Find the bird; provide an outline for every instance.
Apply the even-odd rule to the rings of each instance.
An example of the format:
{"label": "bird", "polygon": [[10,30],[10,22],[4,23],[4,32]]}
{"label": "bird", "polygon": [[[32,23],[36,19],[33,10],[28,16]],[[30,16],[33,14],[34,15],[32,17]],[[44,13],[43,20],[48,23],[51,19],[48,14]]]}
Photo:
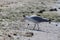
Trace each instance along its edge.
{"label": "bird", "polygon": [[31,22],[35,23],[33,29],[34,30],[37,25],[38,29],[39,31],[39,23],[43,22],[47,22],[51,21],[45,18],[40,17],[36,15],[27,16],[23,15],[24,19],[26,20],[33,21]]}

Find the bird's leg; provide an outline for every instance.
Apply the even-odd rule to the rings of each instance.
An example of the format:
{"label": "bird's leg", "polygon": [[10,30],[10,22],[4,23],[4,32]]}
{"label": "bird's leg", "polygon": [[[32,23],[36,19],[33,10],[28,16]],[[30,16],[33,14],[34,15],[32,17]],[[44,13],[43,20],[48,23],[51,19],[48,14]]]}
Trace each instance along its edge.
{"label": "bird's leg", "polygon": [[35,23],[33,29],[34,30],[36,26],[36,25]]}
{"label": "bird's leg", "polygon": [[27,29],[29,29],[29,25],[31,24],[27,24]]}
{"label": "bird's leg", "polygon": [[39,24],[37,24],[38,29],[39,31]]}

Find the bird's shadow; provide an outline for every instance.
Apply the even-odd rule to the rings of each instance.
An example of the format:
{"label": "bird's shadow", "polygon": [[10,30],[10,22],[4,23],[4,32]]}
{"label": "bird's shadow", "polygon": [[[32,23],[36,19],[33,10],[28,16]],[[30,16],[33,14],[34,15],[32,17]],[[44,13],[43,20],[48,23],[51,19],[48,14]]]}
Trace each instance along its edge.
{"label": "bird's shadow", "polygon": [[28,29],[30,30],[37,31],[46,32],[46,31],[34,29]]}

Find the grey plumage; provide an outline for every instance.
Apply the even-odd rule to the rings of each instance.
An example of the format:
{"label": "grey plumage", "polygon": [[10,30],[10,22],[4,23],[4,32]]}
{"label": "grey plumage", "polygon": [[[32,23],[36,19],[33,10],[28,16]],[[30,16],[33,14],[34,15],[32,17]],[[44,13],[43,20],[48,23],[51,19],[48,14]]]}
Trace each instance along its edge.
{"label": "grey plumage", "polygon": [[38,16],[34,15],[36,16],[32,15],[34,16],[25,16],[24,19],[27,20],[34,22],[35,24],[33,29],[35,29],[36,25],[38,26],[38,30],[39,30],[39,26],[38,23],[43,22],[49,22],[49,20],[44,18],[42,18]]}

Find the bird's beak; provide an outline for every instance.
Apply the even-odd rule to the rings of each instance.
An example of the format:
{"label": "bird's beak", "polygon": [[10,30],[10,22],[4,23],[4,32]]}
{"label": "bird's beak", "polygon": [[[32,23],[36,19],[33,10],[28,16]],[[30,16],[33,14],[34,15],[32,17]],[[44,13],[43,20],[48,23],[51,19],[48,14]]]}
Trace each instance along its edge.
{"label": "bird's beak", "polygon": [[25,19],[21,19],[21,22],[25,22]]}

